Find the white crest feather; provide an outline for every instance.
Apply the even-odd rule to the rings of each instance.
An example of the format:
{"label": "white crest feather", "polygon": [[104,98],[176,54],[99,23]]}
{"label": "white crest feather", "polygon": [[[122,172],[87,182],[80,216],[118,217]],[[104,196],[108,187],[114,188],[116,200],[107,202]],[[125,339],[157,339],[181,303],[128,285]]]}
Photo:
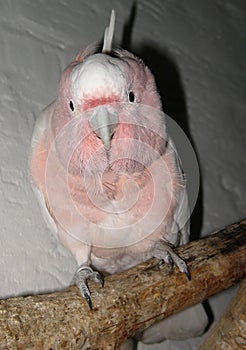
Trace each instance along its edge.
{"label": "white crest feather", "polygon": [[115,19],[116,17],[115,12],[113,9],[111,12],[110,22],[108,27],[106,27],[104,35],[104,39],[102,52],[104,53],[111,52],[112,46],[112,42],[114,33],[115,23]]}

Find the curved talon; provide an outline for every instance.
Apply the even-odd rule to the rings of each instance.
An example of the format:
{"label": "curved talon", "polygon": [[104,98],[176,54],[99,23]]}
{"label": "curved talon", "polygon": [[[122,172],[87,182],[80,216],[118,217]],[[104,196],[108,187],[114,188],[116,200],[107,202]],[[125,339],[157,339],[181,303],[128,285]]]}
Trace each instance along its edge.
{"label": "curved talon", "polygon": [[103,277],[99,272],[95,271],[89,266],[80,266],[76,271],[74,276],[73,281],[77,286],[79,289],[81,294],[85,299],[91,311],[93,309],[92,300],[91,302],[90,292],[87,285],[87,280],[89,279],[95,282],[100,284],[102,288],[104,285],[104,281]]}
{"label": "curved talon", "polygon": [[104,287],[104,280],[103,276],[98,273],[97,277],[96,275],[97,281],[99,284],[100,282],[101,287]]}
{"label": "curved talon", "polygon": [[83,296],[85,299],[91,311],[93,309],[92,302],[90,296],[86,291],[85,293],[84,291]]}
{"label": "curved talon", "polygon": [[191,276],[189,271],[187,267],[186,266],[186,270],[185,268],[183,272],[185,273],[185,274],[188,280],[191,280]]}
{"label": "curved talon", "polygon": [[171,269],[173,269],[174,264],[178,267],[179,271],[185,274],[188,280],[191,280],[191,276],[186,264],[185,261],[180,258],[173,250],[173,248],[168,242],[158,241],[153,245],[151,253],[151,257],[154,257],[163,260],[171,266]]}
{"label": "curved talon", "polygon": [[171,256],[172,255],[168,255],[167,259],[169,264],[171,267],[172,269],[174,265],[174,264],[173,260]]}

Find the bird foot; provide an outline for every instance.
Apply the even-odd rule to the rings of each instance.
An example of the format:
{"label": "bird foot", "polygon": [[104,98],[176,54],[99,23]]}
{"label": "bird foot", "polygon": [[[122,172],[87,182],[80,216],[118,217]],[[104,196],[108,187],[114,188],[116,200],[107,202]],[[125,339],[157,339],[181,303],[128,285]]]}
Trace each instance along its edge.
{"label": "bird foot", "polygon": [[92,310],[92,303],[89,289],[87,285],[87,280],[89,279],[95,282],[100,284],[103,288],[104,282],[102,275],[95,271],[90,267],[88,266],[80,266],[76,271],[74,277],[73,276],[73,281],[79,289],[81,293],[81,294],[85,299],[91,310]]}
{"label": "bird foot", "polygon": [[186,273],[185,274],[188,280],[191,280],[191,276],[189,271],[187,265],[184,260],[181,259],[173,250],[172,246],[167,243],[168,242],[162,241],[157,241],[153,246],[151,250],[151,256],[156,258],[162,260],[170,265],[173,270],[173,268],[174,264],[179,268],[180,272]]}

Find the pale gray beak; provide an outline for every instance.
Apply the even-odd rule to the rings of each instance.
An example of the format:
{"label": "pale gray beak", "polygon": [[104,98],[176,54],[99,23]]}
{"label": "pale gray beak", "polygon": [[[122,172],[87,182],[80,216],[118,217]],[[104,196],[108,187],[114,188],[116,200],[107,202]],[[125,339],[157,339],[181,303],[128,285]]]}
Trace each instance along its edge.
{"label": "pale gray beak", "polygon": [[90,125],[92,129],[96,134],[102,141],[104,145],[105,149],[109,150],[110,149],[111,141],[113,135],[116,127],[118,123],[118,113],[112,109],[111,110],[109,106],[97,106],[93,111],[91,116],[89,120]]}

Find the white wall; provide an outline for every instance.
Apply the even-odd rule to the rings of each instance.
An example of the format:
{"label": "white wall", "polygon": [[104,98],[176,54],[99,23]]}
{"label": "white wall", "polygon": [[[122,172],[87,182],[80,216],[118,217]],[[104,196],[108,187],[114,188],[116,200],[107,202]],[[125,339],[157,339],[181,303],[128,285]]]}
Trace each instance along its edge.
{"label": "white wall", "polygon": [[[0,0],[0,152],[1,156],[0,171],[0,244],[1,248],[0,267],[0,293],[2,297],[59,289],[68,285],[76,267],[74,260],[64,248],[57,244],[55,238],[48,232],[29,184],[27,165],[30,140],[35,119],[38,114],[56,95],[56,87],[61,71],[72,60],[79,49],[101,38],[112,7],[116,9],[117,15],[116,41],[120,42],[124,24],[129,18],[132,1],[68,0],[37,1],[25,0]],[[166,112],[180,122],[192,139],[199,158],[202,176],[202,186],[192,230],[205,234],[245,217],[245,197],[246,160],[245,153],[245,45],[245,26],[246,8],[244,0],[168,0],[139,0],[132,35],[132,51],[141,54],[156,75]],[[165,346],[139,346],[139,349],[196,349],[200,339],[184,342],[166,342]],[[233,289],[211,298],[210,304],[217,318],[233,294]]]}

